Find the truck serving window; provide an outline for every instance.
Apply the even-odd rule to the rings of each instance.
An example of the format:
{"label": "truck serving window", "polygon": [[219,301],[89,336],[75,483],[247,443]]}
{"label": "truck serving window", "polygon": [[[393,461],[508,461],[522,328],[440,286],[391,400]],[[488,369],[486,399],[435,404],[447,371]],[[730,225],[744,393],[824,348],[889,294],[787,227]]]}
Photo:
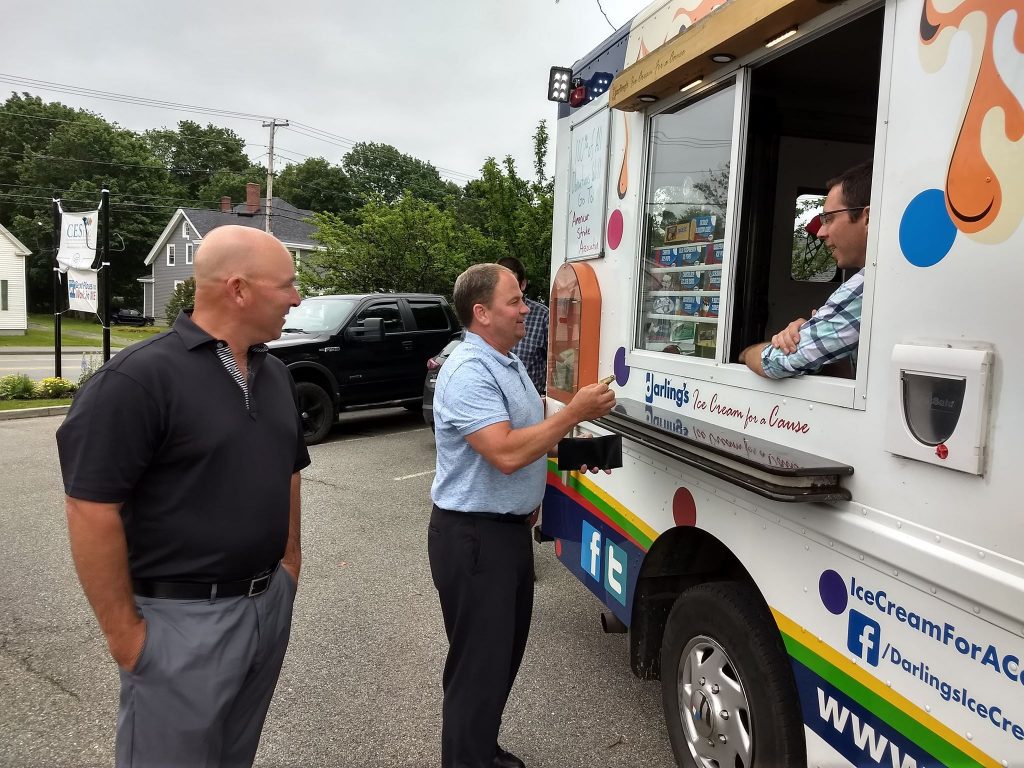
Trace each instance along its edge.
{"label": "truck serving window", "polygon": [[728,215],[728,190],[736,87],[731,85],[693,102],[651,118],[640,301],[636,345],[643,350],[713,359],[720,344],[719,321],[725,231]]}
{"label": "truck serving window", "polygon": [[[825,245],[801,234],[802,225],[821,209],[814,192],[826,193],[826,182],[873,155],[878,100],[883,20],[883,10],[877,9],[750,70],[748,126],[743,154],[742,213],[736,250],[732,335],[725,361],[730,363],[745,346],[767,340],[797,318],[808,318],[855,270],[837,273]],[[848,359],[822,369],[818,374],[852,378],[854,369]]]}

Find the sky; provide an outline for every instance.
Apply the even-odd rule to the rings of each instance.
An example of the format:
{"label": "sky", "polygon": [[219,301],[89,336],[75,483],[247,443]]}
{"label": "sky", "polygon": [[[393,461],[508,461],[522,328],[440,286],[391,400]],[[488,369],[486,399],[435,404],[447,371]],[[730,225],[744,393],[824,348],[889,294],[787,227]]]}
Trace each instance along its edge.
{"label": "sky", "polygon": [[[183,118],[230,128],[247,141],[246,152],[256,161],[267,164],[268,131],[259,117],[302,123],[276,130],[275,163],[300,162],[310,155],[337,163],[354,142],[380,142],[433,164],[447,178],[460,183],[477,176],[485,158],[512,155],[522,176],[533,176],[532,136],[540,119],[553,131],[558,106],[546,100],[548,70],[552,65],[571,66],[613,32],[602,11],[618,29],[649,4],[648,0],[439,0],[432,2],[360,0],[215,1],[81,0],[15,0],[5,4],[6,27],[0,35],[0,88],[5,96],[22,91],[97,113],[134,131],[174,126]],[[103,99],[69,91],[83,88],[166,102],[252,114],[253,118],[232,118]],[[21,77],[50,84],[25,84]]]}

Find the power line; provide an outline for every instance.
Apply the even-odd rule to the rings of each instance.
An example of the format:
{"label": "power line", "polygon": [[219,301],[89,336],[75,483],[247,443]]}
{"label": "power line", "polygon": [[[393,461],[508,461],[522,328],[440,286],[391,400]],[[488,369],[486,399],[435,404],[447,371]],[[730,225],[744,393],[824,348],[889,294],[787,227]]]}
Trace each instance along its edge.
{"label": "power line", "polygon": [[[7,73],[0,73],[0,81],[37,89],[82,96],[123,103],[162,109],[169,109],[243,120],[258,120],[262,122],[271,117],[267,115],[200,106],[106,91],[79,86],[29,78]],[[359,143],[349,138],[300,122],[292,121],[290,127],[299,135],[324,142],[347,150]],[[434,166],[448,175],[473,179],[475,175]],[[43,118],[53,120],[56,118]]]}
{"label": "power line", "polygon": [[99,90],[85,87],[23,77],[6,73],[0,73],[0,81],[37,89],[82,96],[121,103],[213,115],[245,120],[263,120],[269,116],[224,109],[205,107]]}

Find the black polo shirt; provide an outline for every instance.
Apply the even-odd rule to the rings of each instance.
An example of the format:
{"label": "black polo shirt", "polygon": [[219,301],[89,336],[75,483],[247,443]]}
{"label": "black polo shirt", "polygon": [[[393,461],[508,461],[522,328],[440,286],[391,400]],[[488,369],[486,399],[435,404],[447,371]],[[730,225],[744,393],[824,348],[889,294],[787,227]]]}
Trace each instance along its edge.
{"label": "black polo shirt", "polygon": [[66,419],[56,433],[65,491],[69,496],[90,501],[123,504],[122,512],[133,579],[215,582],[247,578],[275,564],[282,557],[288,537],[291,475],[309,464],[293,381],[284,363],[263,351],[249,350],[249,407],[243,391],[216,355],[217,341],[181,312],[172,329],[123,350],[97,372],[76,395]]}

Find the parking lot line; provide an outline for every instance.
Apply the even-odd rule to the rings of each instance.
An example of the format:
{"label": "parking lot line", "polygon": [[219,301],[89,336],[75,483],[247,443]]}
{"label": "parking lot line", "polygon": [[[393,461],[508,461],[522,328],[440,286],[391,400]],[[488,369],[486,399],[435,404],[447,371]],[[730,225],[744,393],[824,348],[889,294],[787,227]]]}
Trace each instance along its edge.
{"label": "parking lot line", "polygon": [[393,478],[393,481],[399,481],[434,474],[435,470],[431,469],[426,471],[421,472],[404,476]]}

